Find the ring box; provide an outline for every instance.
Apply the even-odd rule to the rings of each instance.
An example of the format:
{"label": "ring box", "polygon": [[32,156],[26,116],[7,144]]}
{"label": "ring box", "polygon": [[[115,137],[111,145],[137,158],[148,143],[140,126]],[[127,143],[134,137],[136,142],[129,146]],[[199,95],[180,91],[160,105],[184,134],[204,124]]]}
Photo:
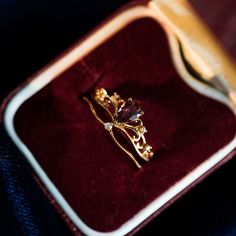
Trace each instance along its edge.
{"label": "ring box", "polygon": [[[197,17],[187,2],[175,0],[170,4],[166,1],[137,1],[126,6],[53,62],[17,89],[9,96],[4,104],[3,122],[9,135],[31,165],[39,184],[75,234],[98,235],[120,235],[133,234],[140,228],[213,171],[232,157],[235,153],[236,141],[235,137],[236,127],[235,68],[230,59],[201,21]],[[154,157],[139,170],[132,162],[114,143],[103,127],[95,119],[82,97],[94,89],[102,87],[111,93],[116,92],[125,98],[131,97],[139,100],[145,113],[143,120],[148,130],[147,139],[153,147]]]}

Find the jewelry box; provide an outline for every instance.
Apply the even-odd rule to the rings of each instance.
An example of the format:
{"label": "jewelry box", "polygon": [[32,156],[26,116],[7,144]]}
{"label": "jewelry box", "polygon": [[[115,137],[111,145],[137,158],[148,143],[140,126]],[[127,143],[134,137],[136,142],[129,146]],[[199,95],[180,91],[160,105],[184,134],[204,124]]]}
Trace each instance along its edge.
{"label": "jewelry box", "polygon": [[[236,98],[235,91],[236,83],[234,79],[236,72],[232,61],[186,1],[172,0],[157,0],[155,1],[136,1],[125,6],[66,52],[15,90],[4,102],[2,119],[8,134],[30,164],[40,186],[59,213],[63,217],[74,234],[99,235],[122,235],[133,234],[208,175],[235,155],[236,141],[235,137],[236,127]],[[139,99],[145,113],[143,119],[148,130],[147,137],[153,148],[154,155],[151,160],[138,169],[122,151],[114,143],[105,130],[96,120],[82,98],[86,94],[99,86],[110,92],[118,92],[122,97]]]}

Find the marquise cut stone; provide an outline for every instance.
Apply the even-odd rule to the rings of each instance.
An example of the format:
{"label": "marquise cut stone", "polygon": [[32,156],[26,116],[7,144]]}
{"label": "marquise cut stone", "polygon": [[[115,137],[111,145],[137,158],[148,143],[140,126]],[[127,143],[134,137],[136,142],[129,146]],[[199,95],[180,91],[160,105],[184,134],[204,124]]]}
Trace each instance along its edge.
{"label": "marquise cut stone", "polygon": [[123,107],[121,107],[117,113],[117,121],[120,122],[125,122],[134,121],[138,119],[142,114],[143,112],[140,106],[140,102],[136,100],[129,99],[125,104]]}

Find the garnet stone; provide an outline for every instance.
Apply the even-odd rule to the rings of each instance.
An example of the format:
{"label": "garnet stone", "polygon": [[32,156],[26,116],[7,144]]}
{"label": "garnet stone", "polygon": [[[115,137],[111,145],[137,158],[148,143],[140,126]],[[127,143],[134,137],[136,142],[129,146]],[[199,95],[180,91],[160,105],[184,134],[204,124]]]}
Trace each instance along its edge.
{"label": "garnet stone", "polygon": [[120,108],[117,113],[117,121],[120,122],[125,122],[134,121],[138,119],[143,113],[143,112],[140,106],[140,102],[136,100],[128,99],[128,100],[123,107]]}

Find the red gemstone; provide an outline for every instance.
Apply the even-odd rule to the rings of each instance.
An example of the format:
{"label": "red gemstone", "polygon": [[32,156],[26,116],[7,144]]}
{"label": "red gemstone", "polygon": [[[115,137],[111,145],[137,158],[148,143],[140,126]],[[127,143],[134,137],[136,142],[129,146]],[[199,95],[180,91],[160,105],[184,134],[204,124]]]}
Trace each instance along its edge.
{"label": "red gemstone", "polygon": [[140,106],[140,102],[136,100],[133,100],[129,99],[125,104],[125,105],[118,110],[117,115],[117,121],[120,122],[125,122],[134,121],[138,119],[142,114],[143,112]]}

